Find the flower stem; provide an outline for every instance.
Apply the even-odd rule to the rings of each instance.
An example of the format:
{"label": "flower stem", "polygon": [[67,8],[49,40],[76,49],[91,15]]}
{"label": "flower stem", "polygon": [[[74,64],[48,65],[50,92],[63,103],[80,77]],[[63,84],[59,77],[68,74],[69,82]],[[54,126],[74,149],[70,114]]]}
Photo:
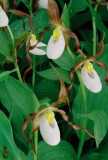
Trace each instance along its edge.
{"label": "flower stem", "polygon": [[[35,77],[36,73],[35,75],[36,65],[36,57],[37,56],[33,55],[33,59],[32,70],[32,86],[33,88],[35,84],[35,80],[36,76]],[[36,150],[36,154],[37,152],[37,148],[38,144],[37,146],[38,142],[38,131],[39,130],[35,131],[34,136],[34,143]],[[37,160],[37,156],[34,152],[34,160]]]}
{"label": "flower stem", "polygon": [[[76,73],[79,79],[82,91],[82,94],[84,102],[84,106],[83,113],[86,114],[87,112],[86,100],[86,96],[85,89],[83,82],[81,78],[80,73],[79,71],[76,71]],[[85,132],[83,129],[81,132],[81,137],[78,149],[77,156],[77,160],[81,159],[80,158],[84,143],[85,133]],[[83,119],[82,124],[83,128],[86,128],[86,124],[87,120],[85,119]]]}
{"label": "flower stem", "polygon": [[12,52],[14,59],[14,63],[17,73],[18,79],[21,81],[19,82],[23,82],[21,76],[19,68],[17,62],[17,57],[15,43],[14,38],[11,30],[9,26],[7,26],[7,28],[9,32],[12,42]]}
{"label": "flower stem", "polygon": [[8,24],[7,27],[7,28],[9,32],[12,42],[12,49],[14,49],[14,38],[11,30]]}
{"label": "flower stem", "polygon": [[[96,35],[96,18],[94,12],[92,14],[92,20],[93,34],[93,56],[95,56],[96,52],[96,44],[97,40]],[[94,10],[96,11],[98,6],[99,5],[96,5]]]}

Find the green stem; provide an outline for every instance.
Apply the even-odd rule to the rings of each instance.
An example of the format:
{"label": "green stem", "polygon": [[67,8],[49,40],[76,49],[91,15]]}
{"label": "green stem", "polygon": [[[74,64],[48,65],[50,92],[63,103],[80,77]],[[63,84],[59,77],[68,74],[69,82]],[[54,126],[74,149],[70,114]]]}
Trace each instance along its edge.
{"label": "green stem", "polygon": [[33,55],[33,59],[32,72],[32,85],[34,88],[35,80],[35,75],[36,63],[36,57],[37,56]]}
{"label": "green stem", "polygon": [[[80,72],[78,71],[76,71],[76,73],[79,79],[82,91],[83,98],[84,102],[84,106],[83,113],[86,114],[87,112],[86,100],[86,96],[85,89],[82,79],[80,75]],[[77,156],[77,160],[81,159],[80,158],[84,143],[85,136],[85,132],[83,129],[81,132],[81,137],[78,149]],[[88,120],[84,119],[83,118],[82,124],[83,128],[86,128],[86,121]]]}
{"label": "green stem", "polygon": [[19,81],[23,83],[20,72],[18,65],[14,66],[16,67],[18,79],[21,80]]}
{"label": "green stem", "polygon": [[[86,98],[85,88],[83,82],[79,71],[76,71],[76,73],[79,79],[82,91],[83,101],[84,99],[83,113],[86,114],[87,113]],[[80,158],[84,143],[85,135],[85,131],[83,130],[81,132],[81,137],[78,149],[77,156],[77,160],[81,159]],[[76,63],[76,58],[74,54],[73,54],[69,48],[68,46],[67,50],[70,55],[73,61],[74,60]],[[82,124],[83,128],[86,128],[86,122],[85,118],[82,122]]]}
{"label": "green stem", "polygon": [[7,26],[7,28],[9,32],[12,42],[12,49],[14,49],[14,38],[11,30],[9,26]]}
{"label": "green stem", "polygon": [[[36,148],[36,152],[37,154],[37,149],[38,137],[38,131],[39,130],[35,131],[34,136],[34,143]],[[34,152],[34,160],[37,160],[37,156]]]}
{"label": "green stem", "polygon": [[[36,57],[37,56],[33,55],[33,59],[32,72],[32,86],[33,88],[35,84],[35,80],[36,76],[35,78],[36,73],[35,75],[36,65]],[[35,131],[34,136],[34,143],[36,150],[36,154],[37,152],[37,148],[38,144],[37,146],[38,142],[38,131],[39,130]],[[34,152],[34,160],[37,160],[37,156]]]}
{"label": "green stem", "polygon": [[[92,20],[93,34],[93,56],[95,56],[96,52],[96,41],[97,43],[96,34],[96,18],[94,12],[92,14]],[[95,6],[95,12],[97,9],[98,5]]]}
{"label": "green stem", "polygon": [[9,32],[11,38],[12,44],[12,52],[14,59],[14,63],[17,73],[18,79],[22,82],[23,82],[21,76],[19,68],[17,62],[17,57],[15,45],[14,37],[11,30],[9,26],[7,26],[7,28]]}

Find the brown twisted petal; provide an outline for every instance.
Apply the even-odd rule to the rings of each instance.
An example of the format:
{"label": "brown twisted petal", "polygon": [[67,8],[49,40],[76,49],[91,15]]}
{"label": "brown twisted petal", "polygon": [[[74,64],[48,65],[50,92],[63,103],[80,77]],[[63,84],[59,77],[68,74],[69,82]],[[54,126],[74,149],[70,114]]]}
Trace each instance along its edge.
{"label": "brown twisted petal", "polygon": [[[36,153],[36,149],[34,144],[33,143],[32,139],[28,138],[25,134],[26,133],[24,133],[27,127],[28,127],[28,123],[29,124],[31,119],[35,119],[37,117],[47,109],[49,108],[46,108],[42,110],[35,113],[30,114],[29,117],[28,117],[25,119],[23,124],[22,125],[22,134],[25,140],[33,145],[32,146],[32,147],[35,153]],[[35,129],[34,127],[32,131],[33,131],[33,133],[36,131],[37,127],[36,125]]]}
{"label": "brown twisted petal", "polygon": [[68,94],[70,92],[72,88],[72,84],[74,79],[74,76],[72,72],[71,72],[68,77],[69,77],[71,83],[67,89]]}
{"label": "brown twisted petal", "polygon": [[67,121],[68,125],[70,125],[73,129],[78,130],[82,129],[83,130],[91,137],[96,139],[100,139],[98,138],[97,138],[88,130],[78,125],[76,125],[72,124],[69,120],[68,122],[68,117],[66,113],[62,110],[56,108],[52,108],[52,110],[57,112],[61,114],[64,120]]}
{"label": "brown twisted petal", "polygon": [[52,103],[53,107],[55,107],[60,104],[63,103],[67,102],[70,109],[70,105],[68,95],[67,89],[62,78],[58,72],[52,64],[50,62],[51,67],[53,68],[60,80],[60,88],[61,88],[59,93],[58,100],[58,101],[53,104]]}
{"label": "brown twisted petal", "polygon": [[28,61],[30,65],[26,70],[23,75],[23,80],[25,83],[25,78],[28,73],[32,70],[32,60],[30,56],[29,57],[29,53],[30,39],[32,37],[29,36],[26,48],[27,54],[26,55],[27,61]]}
{"label": "brown twisted petal", "polygon": [[61,21],[60,16],[59,9],[56,2],[54,1],[56,0],[48,0],[48,8],[47,13],[49,14],[50,18],[50,22],[53,24],[62,24],[62,19]]}
{"label": "brown twisted petal", "polygon": [[[8,9],[6,7],[8,5],[8,1],[7,0],[5,4],[3,2],[2,0],[0,0],[0,5],[2,8],[7,13],[8,12]],[[5,4],[7,4],[5,5]]]}
{"label": "brown twisted petal", "polygon": [[61,27],[62,30],[68,34],[68,36],[76,40],[74,41],[76,42],[74,47],[76,47],[74,48],[78,50],[80,45],[79,42],[78,38],[75,33],[71,32],[70,29],[63,27]]}
{"label": "brown twisted petal", "polygon": [[92,57],[92,59],[100,57],[102,55],[104,47],[104,36],[106,35],[103,35],[103,37],[101,41],[99,42],[98,47],[98,51],[95,56]]}

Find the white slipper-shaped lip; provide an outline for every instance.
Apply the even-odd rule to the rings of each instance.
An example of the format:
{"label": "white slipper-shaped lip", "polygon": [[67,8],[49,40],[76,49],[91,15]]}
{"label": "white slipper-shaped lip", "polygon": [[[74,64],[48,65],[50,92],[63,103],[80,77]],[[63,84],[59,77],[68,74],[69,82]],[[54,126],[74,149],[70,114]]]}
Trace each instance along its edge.
{"label": "white slipper-shaped lip", "polygon": [[39,8],[43,8],[48,9],[48,0],[39,0],[38,2],[38,6]]}
{"label": "white slipper-shaped lip", "polygon": [[0,5],[0,27],[4,27],[8,25],[9,21],[8,17],[5,12]]}
{"label": "white slipper-shaped lip", "polygon": [[59,40],[55,40],[53,35],[51,36],[49,42],[48,41],[47,51],[47,55],[49,59],[55,59],[59,58],[62,54],[64,50],[65,46],[65,41],[62,31],[59,38]]}
{"label": "white slipper-shaped lip", "polygon": [[[28,51],[31,53],[37,55],[45,55],[46,53],[44,50],[36,48],[39,47],[43,47],[47,45],[41,42],[39,42],[35,48],[31,50]],[[30,41],[30,45],[33,46],[38,42],[36,41],[33,42],[31,39]]]}
{"label": "white slipper-shaped lip", "polygon": [[93,78],[91,74],[91,77],[88,73],[86,68],[84,67],[82,67],[81,72],[81,77],[83,81],[83,82],[86,87],[87,88],[92,92],[97,93],[101,91],[102,87],[102,85],[99,77],[96,71],[93,69],[92,74],[93,74]]}
{"label": "white slipper-shaped lip", "polygon": [[47,121],[45,114],[40,120],[40,131],[42,136],[46,143],[52,146],[57,145],[60,141],[60,131],[57,123],[55,117],[53,120],[49,125],[48,123],[48,119]]}

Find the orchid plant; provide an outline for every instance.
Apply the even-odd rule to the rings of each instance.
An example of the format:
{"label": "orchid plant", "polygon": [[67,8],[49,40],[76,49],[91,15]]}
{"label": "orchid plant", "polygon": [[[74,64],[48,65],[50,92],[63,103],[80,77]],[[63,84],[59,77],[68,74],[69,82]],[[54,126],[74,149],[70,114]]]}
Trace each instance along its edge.
{"label": "orchid plant", "polygon": [[64,0],[38,0],[34,1],[16,0],[11,1],[5,0],[0,0],[0,91],[1,108],[0,113],[0,159],[4,160],[7,158],[14,160],[37,160],[48,159],[56,160],[65,159],[72,160],[98,159],[102,157],[107,159],[107,143],[108,117],[107,119],[108,109],[107,105],[108,101],[107,94],[108,96],[108,53],[108,42],[107,38],[108,34],[107,28],[106,19],[108,13],[107,8],[108,2],[100,0],[85,0],[84,2],[79,0],[74,1],[70,0],[67,2]]}

